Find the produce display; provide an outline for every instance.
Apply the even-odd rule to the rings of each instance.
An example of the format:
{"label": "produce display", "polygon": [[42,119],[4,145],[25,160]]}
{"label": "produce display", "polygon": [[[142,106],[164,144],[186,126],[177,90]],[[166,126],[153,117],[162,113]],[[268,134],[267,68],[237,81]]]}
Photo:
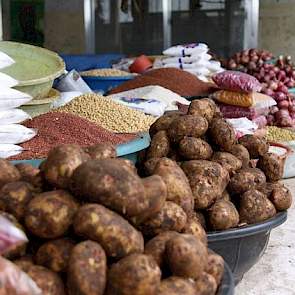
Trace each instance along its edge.
{"label": "produce display", "polygon": [[122,77],[126,76],[135,75],[128,72],[116,69],[104,68],[106,69],[93,69],[81,72],[80,73],[81,76],[90,77]]}
{"label": "produce display", "polygon": [[[38,170],[27,164],[14,166],[6,160],[0,161],[0,171],[6,171],[0,174],[0,211],[0,218],[10,218],[29,238],[21,240],[18,247],[2,253],[13,262],[8,265],[27,277],[25,282],[20,280],[18,284],[29,284],[37,290],[34,294],[40,289],[45,294],[51,295],[78,294],[125,295],[192,294],[215,295],[222,281],[224,270],[224,259],[207,248],[207,240],[200,213],[194,213],[193,193],[184,172],[174,161],[165,158],[161,159],[155,168],[157,174],[143,178],[138,175],[135,166],[126,159],[115,158],[113,146],[104,144],[90,147],[84,150],[77,145],[65,145],[57,146],[49,152],[48,157]],[[10,278],[14,288],[18,287],[14,278]],[[2,288],[4,282],[1,274],[0,280]]]}
{"label": "produce display", "polygon": [[282,142],[295,141],[295,132],[291,130],[279,128],[275,126],[268,126],[267,129],[266,137],[268,141]]}

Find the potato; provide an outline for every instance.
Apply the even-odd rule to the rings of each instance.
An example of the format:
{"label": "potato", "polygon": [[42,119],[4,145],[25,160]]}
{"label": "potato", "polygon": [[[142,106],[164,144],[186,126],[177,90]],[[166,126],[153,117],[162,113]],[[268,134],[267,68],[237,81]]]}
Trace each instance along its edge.
{"label": "potato", "polygon": [[141,179],[145,189],[145,195],[149,202],[149,206],[147,208],[145,212],[138,216],[134,216],[131,221],[136,224],[139,224],[153,217],[158,213],[160,212],[163,207],[167,197],[167,187],[161,177],[157,175],[155,175],[145,178]]}
{"label": "potato", "polygon": [[242,161],[230,153],[226,152],[215,152],[213,155],[211,160],[218,163],[229,172],[230,175],[233,175],[235,172],[236,171],[242,168]]}
{"label": "potato", "polygon": [[17,181],[19,182],[12,182],[4,185],[0,191],[0,210],[6,211],[13,215],[16,219],[21,220],[24,216],[26,208],[28,204],[33,197],[33,193],[34,189],[32,185],[26,182]]}
{"label": "potato", "polygon": [[76,234],[100,243],[106,252],[108,256],[119,259],[135,252],[141,253],[144,249],[144,243],[142,235],[126,220],[116,213],[98,204],[88,204],[81,207],[75,217],[74,224],[74,229]]}
{"label": "potato", "polygon": [[234,175],[233,175],[231,179],[228,187],[229,191],[233,194],[242,194],[247,191],[251,189],[255,189],[258,188],[266,182],[266,178],[264,174],[260,169],[256,168],[244,168],[240,170]]}
{"label": "potato", "polygon": [[22,271],[26,272],[34,265],[33,258],[34,257],[28,256],[23,256],[18,259],[13,261],[13,263],[19,267]]}
{"label": "potato", "polygon": [[187,222],[187,216],[183,209],[178,205],[170,201],[166,201],[161,211],[152,218],[140,225],[140,229],[144,235],[151,237],[166,231],[172,231],[181,232],[185,226]]}
{"label": "potato", "polygon": [[144,171],[147,176],[149,176],[153,174],[156,166],[160,159],[161,158],[152,158],[148,159],[148,160],[144,162],[143,167],[144,165]]}
{"label": "potato", "polygon": [[200,223],[197,217],[195,216],[193,216],[189,218],[185,227],[183,231],[183,233],[194,235],[196,238],[206,245],[207,245],[207,237],[206,232]]}
{"label": "potato", "polygon": [[46,267],[55,272],[63,272],[67,270],[70,254],[75,244],[72,240],[65,238],[53,240],[46,243],[41,246],[38,250],[35,256],[35,260],[36,264]]}
{"label": "potato", "polygon": [[78,205],[71,195],[65,191],[57,190],[58,191],[46,192],[38,195],[29,202],[31,203],[28,204],[25,216],[25,223],[30,232],[37,236],[41,238],[50,239],[57,238],[65,234],[65,233],[73,222],[74,215],[77,213]]}
{"label": "potato", "polygon": [[178,118],[177,118],[172,122],[167,131],[170,139],[173,143],[177,143],[182,139],[187,136],[195,137],[199,137],[203,136],[206,132],[208,128],[208,123],[206,119],[204,117],[196,115],[185,115]]}
{"label": "potato", "polygon": [[191,161],[185,162],[182,164],[182,168],[188,178],[193,194],[195,202],[195,209],[205,209],[209,207],[222,193],[225,189],[229,181],[229,175],[226,169],[225,169],[218,163],[210,161],[202,160],[193,160]]}
{"label": "potato", "polygon": [[205,271],[206,272],[212,276],[213,276],[217,284],[218,287],[220,284],[224,274],[224,259],[219,255],[215,253],[211,250],[209,250],[208,257],[208,263],[206,268]]}
{"label": "potato", "polygon": [[162,280],[160,286],[158,290],[157,295],[197,295],[194,283],[188,279],[183,278],[174,276],[169,277],[169,278]]}
{"label": "potato", "polygon": [[231,201],[231,198],[227,190],[225,190],[220,197],[221,198],[216,199],[218,200],[222,200]]}
{"label": "potato", "polygon": [[244,222],[250,224],[257,223],[268,219],[272,217],[276,214],[276,210],[274,206],[268,198],[262,193],[255,189],[251,189],[243,194],[241,197],[240,206],[240,222]]}
{"label": "potato", "polygon": [[215,114],[217,107],[214,101],[208,98],[203,98],[205,99],[197,99],[192,101],[189,107],[188,114],[191,115],[198,115],[203,117],[210,123],[212,120]]}
{"label": "potato", "polygon": [[200,211],[195,211],[193,215],[198,221],[202,226],[205,230],[206,228],[206,220],[204,214]]}
{"label": "potato", "polygon": [[205,141],[199,138],[189,137],[185,137],[180,141],[179,146],[179,153],[184,159],[189,160],[206,160],[211,158],[213,152],[211,146]]}
{"label": "potato", "polygon": [[107,260],[106,255],[102,247],[98,243],[91,241],[85,241],[76,245],[73,249],[70,256],[67,281],[68,293],[70,295],[103,295],[105,290],[106,285],[107,269]]}
{"label": "potato", "polygon": [[149,200],[145,198],[144,187],[142,182],[138,175],[135,174],[128,165],[124,165],[120,159],[105,159],[101,160],[93,160],[82,164],[75,170],[72,176],[72,181],[71,190],[79,199],[93,203],[99,203],[115,211],[128,217],[138,216],[146,211],[149,206]]}
{"label": "potato", "polygon": [[177,163],[167,158],[161,158],[158,162],[154,170],[154,174],[161,176],[167,187],[167,200],[173,202],[177,204],[185,211],[187,215],[191,215],[193,211],[194,207],[194,201],[192,191],[186,176],[182,170]]}
{"label": "potato", "polygon": [[93,159],[97,160],[111,158],[116,158],[117,156],[116,147],[113,145],[109,143],[101,143],[99,144],[87,147],[85,150],[86,153]]}
{"label": "potato", "polygon": [[224,230],[235,227],[239,224],[239,214],[236,208],[232,202],[224,200],[218,200],[210,207],[209,212],[209,219],[212,229],[217,230]]}
{"label": "potato", "polygon": [[106,295],[151,295],[158,295],[157,291],[160,284],[161,276],[161,271],[160,269],[152,257],[147,255],[141,254],[133,254],[129,256],[122,259],[117,263],[112,265],[109,271],[108,275],[108,279],[107,290]]}
{"label": "potato", "polygon": [[241,161],[242,161],[242,168],[247,168],[249,167],[250,155],[247,149],[247,148],[240,144],[234,144],[230,150],[230,153],[234,155],[236,157]]}
{"label": "potato", "polygon": [[165,130],[160,130],[162,131],[159,131],[154,135],[152,139],[149,147],[147,153],[147,159],[156,158],[160,158],[165,157],[168,155],[170,148],[170,144],[169,139]]}
{"label": "potato", "polygon": [[201,275],[195,282],[196,295],[215,295],[217,290],[218,286],[213,276],[205,272],[204,271]]}
{"label": "potato", "polygon": [[278,155],[277,155],[273,153],[267,153],[262,156],[259,159],[257,163],[257,168],[261,169],[264,173],[266,175],[267,181],[274,182],[278,181],[283,178],[284,168],[284,159]]}
{"label": "potato", "polygon": [[232,147],[236,142],[236,139],[235,132],[232,126],[223,119],[214,118],[211,122],[211,123],[209,127],[209,132],[210,138],[215,145],[219,146],[222,150],[226,151],[230,151]]}
{"label": "potato", "polygon": [[251,160],[252,159],[256,159],[263,155],[267,153],[269,148],[269,144],[267,142],[264,138],[258,137],[254,135],[245,135],[239,138],[239,143],[246,147],[249,152]]}
{"label": "potato", "polygon": [[273,189],[269,199],[273,204],[278,211],[282,211],[286,210],[290,208],[292,204],[292,195],[289,189],[287,188],[283,185],[279,186],[278,186]]}
{"label": "potato", "polygon": [[68,144],[64,145],[58,146],[50,150],[48,154],[47,159],[44,163],[40,169],[43,173],[45,178],[48,183],[57,188],[65,189],[69,187],[69,182],[74,170],[80,165],[91,157],[84,152],[82,148],[77,145]]}
{"label": "potato", "polygon": [[26,269],[26,273],[34,280],[37,285],[42,291],[42,295],[65,295],[65,289],[62,281],[60,277],[55,273],[41,266],[32,265]]}
{"label": "potato", "polygon": [[11,182],[15,182],[20,180],[21,176],[19,172],[16,167],[12,165],[9,161],[2,159],[0,159],[0,189],[6,184]]}
{"label": "potato", "polygon": [[201,276],[207,265],[208,256],[207,247],[199,240],[195,236],[188,234],[180,234],[173,237],[167,242],[166,247],[166,258],[171,270],[174,275],[186,278],[192,278],[196,279]]}

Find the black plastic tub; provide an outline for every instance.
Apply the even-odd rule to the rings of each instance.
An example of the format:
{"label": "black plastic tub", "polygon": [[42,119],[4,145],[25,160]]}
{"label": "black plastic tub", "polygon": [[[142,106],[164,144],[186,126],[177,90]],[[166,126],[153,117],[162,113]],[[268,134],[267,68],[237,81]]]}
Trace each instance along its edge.
{"label": "black plastic tub", "polygon": [[264,253],[268,244],[270,235],[272,229],[282,224],[287,220],[287,212],[280,212],[274,217],[264,222],[239,228],[218,232],[212,232],[207,234],[208,238],[208,247],[223,257],[226,262],[229,266],[234,276],[235,285],[239,283],[243,277],[243,275],[257,263]]}
{"label": "black plastic tub", "polygon": [[232,273],[228,265],[225,263],[224,275],[220,286],[218,290],[217,295],[234,295],[234,289],[235,287],[234,282],[234,278]]}

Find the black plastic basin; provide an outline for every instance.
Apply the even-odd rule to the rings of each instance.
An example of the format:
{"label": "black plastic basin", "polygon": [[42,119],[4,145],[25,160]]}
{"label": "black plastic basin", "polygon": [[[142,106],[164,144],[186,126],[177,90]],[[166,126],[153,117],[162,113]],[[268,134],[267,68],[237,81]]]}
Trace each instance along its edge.
{"label": "black plastic basin", "polygon": [[264,222],[235,229],[217,232],[211,232],[207,234],[208,238],[208,247],[223,257],[229,266],[234,276],[235,285],[239,283],[245,273],[249,270],[257,263],[264,253],[268,244],[271,230],[285,222],[287,219],[287,212],[280,212],[274,217]]}
{"label": "black plastic basin", "polygon": [[217,295],[234,295],[234,288],[235,288],[233,275],[228,265],[225,262],[225,266],[223,279],[221,284],[218,290]]}

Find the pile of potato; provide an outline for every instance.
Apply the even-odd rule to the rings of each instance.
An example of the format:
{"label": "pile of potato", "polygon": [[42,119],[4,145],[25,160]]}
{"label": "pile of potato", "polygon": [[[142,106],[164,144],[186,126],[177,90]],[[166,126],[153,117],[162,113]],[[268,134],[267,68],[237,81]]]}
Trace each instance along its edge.
{"label": "pile of potato", "polygon": [[[113,146],[101,145],[83,149],[75,145],[63,145],[51,150],[45,162],[37,169],[27,164],[19,164],[15,166],[4,160],[0,161],[0,214],[25,231],[29,239],[29,243],[19,245],[3,254],[32,278],[45,295],[212,295],[216,294],[224,274],[224,262],[222,257],[208,250],[206,234],[202,226],[204,221],[202,214],[193,211],[195,202],[188,178],[176,162],[166,158],[159,160],[154,170],[156,174],[143,178],[139,177],[135,166],[127,160],[116,158],[116,151]],[[215,167],[213,162],[213,173],[220,173],[220,177],[214,176],[220,187],[224,187],[228,174],[221,166]],[[205,118],[202,124],[207,125]]]}

